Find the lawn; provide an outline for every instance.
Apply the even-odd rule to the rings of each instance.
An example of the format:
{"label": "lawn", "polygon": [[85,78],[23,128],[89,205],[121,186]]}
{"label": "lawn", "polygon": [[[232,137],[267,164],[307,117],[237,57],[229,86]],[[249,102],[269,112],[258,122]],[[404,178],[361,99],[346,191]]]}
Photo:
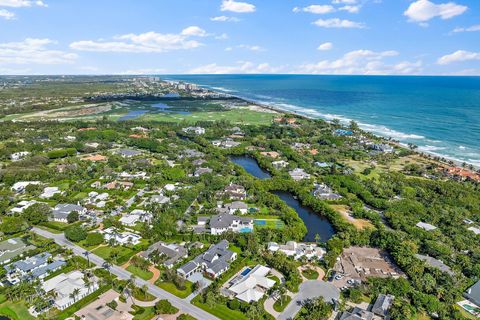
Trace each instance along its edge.
{"label": "lawn", "polygon": [[148,280],[152,278],[153,277],[153,273],[152,272],[147,270],[147,271],[141,269],[133,265],[129,265],[126,270],[130,272],[136,276],[144,280]]}
{"label": "lawn", "polygon": [[274,310],[278,312],[283,312],[283,311],[288,305],[292,299],[290,296],[286,295],[282,295],[279,299],[276,300],[273,306]]}
{"label": "lawn", "polygon": [[274,117],[278,117],[278,114],[272,113],[254,111],[244,108],[235,109],[226,111],[204,112],[193,112],[189,114],[163,113],[147,113],[135,119],[135,120],[146,121],[156,121],[179,122],[186,121],[184,122],[194,123],[198,121],[214,121],[225,120],[235,124],[250,125],[267,125],[271,124]]}
{"label": "lawn", "polygon": [[230,309],[226,306],[221,304],[216,304],[213,309],[197,300],[198,296],[193,299],[191,303],[196,306],[209,313],[223,320],[248,320],[248,318],[241,312],[236,310],[232,310]]}
{"label": "lawn", "polygon": [[155,315],[154,307],[136,307],[136,311],[133,313],[131,314],[134,314],[133,320],[148,320],[152,319]]}
{"label": "lawn", "polygon": [[255,218],[254,223],[255,228],[264,228],[279,229],[279,230],[284,228],[285,226],[284,222],[282,220],[278,219],[256,219]]}
{"label": "lawn", "polygon": [[173,294],[178,297],[183,299],[187,297],[192,293],[192,289],[193,283],[189,281],[185,281],[185,290],[179,290],[172,282],[160,281],[160,280],[155,283],[155,285]]}
{"label": "lawn", "polygon": [[24,301],[14,302],[9,301],[2,303],[0,306],[0,315],[3,315],[8,317],[12,319],[13,320],[30,320],[30,319],[34,320],[35,318],[30,315]]}
{"label": "lawn", "polygon": [[104,259],[105,259],[109,258],[111,253],[114,249],[118,249],[119,250],[119,254],[115,263],[115,264],[120,265],[128,261],[130,257],[134,254],[133,250],[129,248],[120,246],[116,247],[104,246],[96,249],[92,251],[92,253],[99,256]]}
{"label": "lawn", "polygon": [[310,280],[314,280],[318,279],[319,274],[316,270],[310,269],[306,269],[302,271],[302,274],[306,279]]}

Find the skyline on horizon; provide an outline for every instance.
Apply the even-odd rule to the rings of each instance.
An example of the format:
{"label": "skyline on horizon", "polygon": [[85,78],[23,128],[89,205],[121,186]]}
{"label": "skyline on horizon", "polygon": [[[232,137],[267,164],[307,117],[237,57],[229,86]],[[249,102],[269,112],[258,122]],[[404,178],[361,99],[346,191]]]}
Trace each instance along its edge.
{"label": "skyline on horizon", "polygon": [[10,31],[0,34],[0,75],[51,74],[293,74],[400,75],[480,75],[480,2],[472,0],[401,0],[394,3],[380,0],[298,0],[279,3],[273,0],[223,0],[141,1],[127,0],[122,2],[107,0],[97,3],[91,0],[63,2],[59,0],[0,0],[0,28]]}

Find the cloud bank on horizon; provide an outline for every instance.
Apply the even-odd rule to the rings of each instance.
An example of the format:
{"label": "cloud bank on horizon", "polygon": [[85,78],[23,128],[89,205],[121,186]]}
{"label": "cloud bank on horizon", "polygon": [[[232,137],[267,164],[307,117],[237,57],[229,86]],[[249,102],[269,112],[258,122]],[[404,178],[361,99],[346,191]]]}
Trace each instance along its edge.
{"label": "cloud bank on horizon", "polygon": [[167,1],[144,0],[141,4],[114,0],[67,2],[60,0],[0,0],[0,29],[9,31],[0,33],[0,74],[178,74],[183,73],[202,74],[269,73],[392,75],[480,75],[480,1],[476,0],[297,0],[291,1],[261,0],[213,0],[202,2],[197,0]]}

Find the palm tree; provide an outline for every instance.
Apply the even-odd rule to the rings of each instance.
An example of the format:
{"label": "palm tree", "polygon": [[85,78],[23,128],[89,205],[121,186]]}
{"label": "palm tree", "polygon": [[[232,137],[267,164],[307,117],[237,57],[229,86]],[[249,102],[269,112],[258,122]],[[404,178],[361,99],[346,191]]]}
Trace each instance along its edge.
{"label": "palm tree", "polygon": [[92,284],[91,278],[86,275],[84,275],[83,280],[88,291],[88,295],[90,293],[90,289]]}
{"label": "palm tree", "polygon": [[148,287],[145,283],[142,287],[142,290],[144,294],[144,298],[145,300],[147,299]]}
{"label": "palm tree", "polygon": [[74,304],[76,301],[76,299],[80,293],[80,289],[79,288],[75,288],[69,296],[70,298],[74,300]]}
{"label": "palm tree", "polygon": [[111,282],[112,288],[113,286],[111,271],[111,264],[109,260],[111,259],[106,259],[102,266],[103,268],[109,272],[110,284]]}
{"label": "palm tree", "polygon": [[92,254],[88,251],[86,251],[82,254],[85,256],[86,256],[88,262],[87,266],[88,264],[88,268],[90,268],[90,264],[89,255]]}

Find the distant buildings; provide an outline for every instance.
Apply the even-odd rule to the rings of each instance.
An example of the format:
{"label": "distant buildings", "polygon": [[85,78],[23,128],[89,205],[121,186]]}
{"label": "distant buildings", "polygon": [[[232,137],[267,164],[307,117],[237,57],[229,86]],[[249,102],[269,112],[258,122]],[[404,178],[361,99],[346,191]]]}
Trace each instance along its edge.
{"label": "distant buildings", "polygon": [[430,224],[422,222],[419,222],[415,225],[418,227],[427,231],[432,231],[437,229],[438,228]]}
{"label": "distant buildings", "polygon": [[384,153],[392,153],[394,152],[394,148],[391,146],[387,144],[373,144],[370,146],[372,150],[378,151]]}
{"label": "distant buildings", "polygon": [[286,168],[289,164],[290,163],[284,160],[280,160],[278,161],[273,161],[272,164],[273,167],[278,170],[284,168]]}
{"label": "distant buildings", "polygon": [[261,152],[259,153],[263,156],[269,157],[275,159],[281,156],[280,155],[278,152],[274,151],[270,151],[268,152]]}
{"label": "distant buildings", "polygon": [[24,152],[17,152],[10,155],[10,157],[12,161],[18,161],[23,159],[27,156],[30,155],[30,152],[26,151],[22,151]]}
{"label": "distant buildings", "polygon": [[193,133],[197,135],[200,135],[205,134],[205,129],[201,127],[187,127],[182,129],[182,131],[185,133]]}
{"label": "distant buildings", "polygon": [[232,183],[226,187],[225,188],[223,193],[231,200],[245,200],[247,196],[246,190],[243,186],[236,184]]}
{"label": "distant buildings", "polygon": [[199,168],[195,170],[194,175],[196,177],[198,177],[204,174],[212,173],[214,171],[210,168],[206,167],[207,168]]}
{"label": "distant buildings", "polygon": [[271,288],[276,284],[275,280],[271,279],[267,277],[271,270],[270,268],[260,265],[256,265],[253,269],[247,268],[245,269],[229,283],[230,285],[228,292],[239,300],[248,303],[259,301],[267,292]]}
{"label": "distant buildings", "polygon": [[211,278],[215,279],[229,269],[230,263],[237,258],[237,254],[229,249],[228,251],[229,243],[227,240],[222,240],[217,244],[213,245],[205,252],[177,269],[177,273],[183,277],[188,278],[194,274],[200,272],[204,272]]}
{"label": "distant buildings", "polygon": [[142,152],[140,151],[128,149],[121,149],[116,152],[116,153],[124,158],[131,158],[142,154]]}
{"label": "distant buildings", "polygon": [[11,190],[17,193],[23,193],[28,185],[37,185],[41,183],[38,181],[19,181],[21,182],[17,182],[12,186]]}
{"label": "distant buildings", "polygon": [[216,140],[212,141],[212,145],[226,149],[233,148],[238,146],[242,143],[234,141],[230,138],[225,138],[227,139],[220,140]]}
{"label": "distant buildings", "polygon": [[44,188],[43,192],[40,196],[40,198],[47,199],[51,198],[56,194],[60,194],[62,193],[59,189],[58,187],[48,187]]}

